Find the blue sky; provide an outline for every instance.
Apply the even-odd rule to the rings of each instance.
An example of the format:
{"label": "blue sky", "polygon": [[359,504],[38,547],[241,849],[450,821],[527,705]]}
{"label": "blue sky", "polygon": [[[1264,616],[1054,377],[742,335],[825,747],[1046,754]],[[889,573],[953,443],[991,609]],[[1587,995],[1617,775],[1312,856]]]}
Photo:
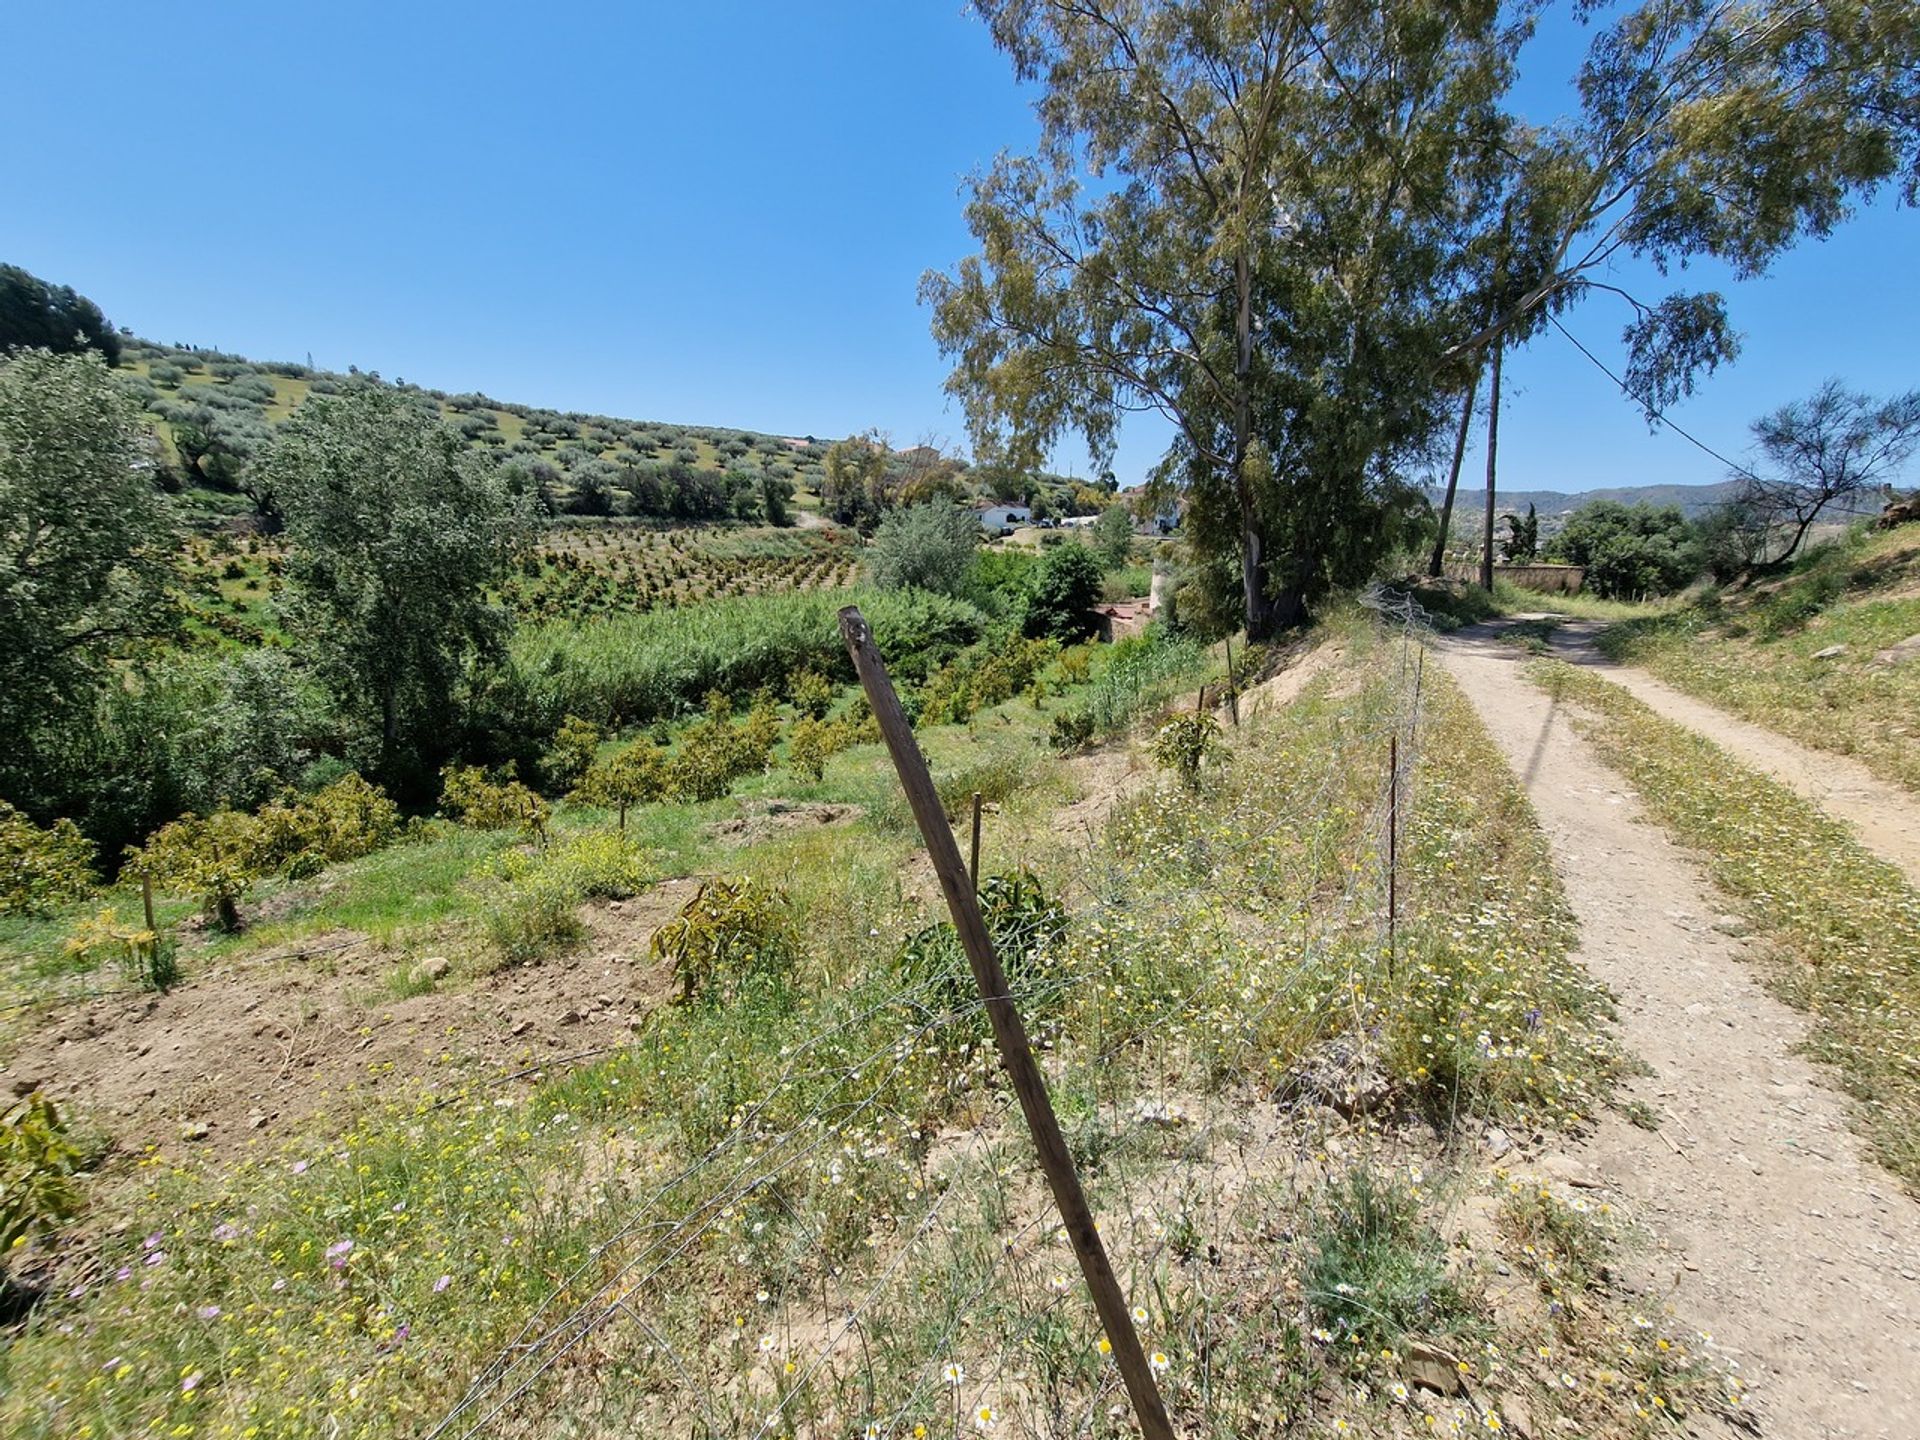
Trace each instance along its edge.
{"label": "blue sky", "polygon": [[[964,175],[1034,137],[1029,98],[957,0],[713,0],[700,4],[335,3],[301,8],[205,0],[191,7],[70,0],[8,7],[9,50],[41,63],[10,66],[8,116],[0,131],[0,257],[93,296],[115,322],[155,339],[214,345],[261,359],[302,359],[563,409],[831,436],[880,425],[901,445],[927,436],[963,443],[964,419],[940,390],[945,371],[914,293],[920,272],[968,253],[958,188]],[[1730,294],[1747,353],[1674,415],[1708,443],[1737,456],[1751,418],[1835,374],[1876,393],[1919,384],[1920,214],[1884,205]],[[1655,434],[1567,342],[1551,332],[1509,360],[1500,481],[1516,489],[1715,481],[1722,467],[1670,432]],[[1572,41],[1561,26],[1537,44],[1524,95],[1536,119],[1562,106]],[[1567,324],[1611,364],[1624,314],[1598,297]],[[1156,459],[1165,431],[1143,422],[1125,432],[1116,471],[1130,484]],[[1660,278],[1628,265],[1618,282],[1656,292]],[[1721,279],[1705,267],[1673,282],[1710,287]]]}

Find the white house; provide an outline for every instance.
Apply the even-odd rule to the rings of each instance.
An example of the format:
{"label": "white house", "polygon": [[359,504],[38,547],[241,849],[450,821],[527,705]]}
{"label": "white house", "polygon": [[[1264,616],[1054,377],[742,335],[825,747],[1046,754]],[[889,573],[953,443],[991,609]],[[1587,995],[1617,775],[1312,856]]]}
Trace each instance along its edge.
{"label": "white house", "polygon": [[1007,504],[975,505],[975,510],[985,531],[991,535],[999,535],[1002,531],[1030,523],[1031,513],[1026,506]]}

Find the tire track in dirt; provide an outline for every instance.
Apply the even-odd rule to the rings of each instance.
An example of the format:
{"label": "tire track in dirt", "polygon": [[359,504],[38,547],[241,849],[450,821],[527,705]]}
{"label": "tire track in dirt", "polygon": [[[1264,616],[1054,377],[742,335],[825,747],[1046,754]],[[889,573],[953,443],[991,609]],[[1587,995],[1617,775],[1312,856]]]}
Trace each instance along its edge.
{"label": "tire track in dirt", "polygon": [[1592,621],[1560,621],[1550,641],[1554,654],[1617,684],[1665,718],[1694,730],[1747,764],[1757,768],[1853,828],[1864,847],[1901,869],[1911,883],[1920,888],[1920,796],[1872,773],[1865,765],[1845,755],[1815,750],[1676,689],[1644,671],[1612,662],[1597,648],[1597,635],[1604,626]]}
{"label": "tire track in dirt", "polygon": [[1435,647],[1520,777],[1553,848],[1554,861],[1581,927],[1580,961],[1619,997],[1621,1038],[1654,1072],[1625,1088],[1663,1120],[1656,1134],[1609,1113],[1578,1149],[1629,1218],[1650,1232],[1653,1247],[1632,1281],[1649,1307],[1663,1304],[1714,1335],[1716,1348],[1740,1362],[1764,1434],[1785,1439],[1920,1436],[1920,1210],[1891,1176],[1865,1160],[1847,1125],[1845,1103],[1798,1052],[1805,1020],[1762,990],[1737,941],[1714,930],[1715,894],[1683,852],[1649,821],[1625,782],[1602,764],[1557,703],[1522,677],[1525,652],[1497,640],[1499,627],[1485,625],[1439,639]]}

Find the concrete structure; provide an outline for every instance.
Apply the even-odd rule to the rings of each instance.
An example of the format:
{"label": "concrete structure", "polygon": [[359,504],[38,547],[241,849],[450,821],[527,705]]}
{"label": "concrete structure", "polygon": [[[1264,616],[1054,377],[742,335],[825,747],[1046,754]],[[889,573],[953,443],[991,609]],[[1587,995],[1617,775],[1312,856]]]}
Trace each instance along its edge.
{"label": "concrete structure", "polygon": [[1029,524],[1031,516],[1030,509],[1024,505],[1008,504],[976,505],[974,510],[983,528],[991,535],[997,535],[1016,526]]}

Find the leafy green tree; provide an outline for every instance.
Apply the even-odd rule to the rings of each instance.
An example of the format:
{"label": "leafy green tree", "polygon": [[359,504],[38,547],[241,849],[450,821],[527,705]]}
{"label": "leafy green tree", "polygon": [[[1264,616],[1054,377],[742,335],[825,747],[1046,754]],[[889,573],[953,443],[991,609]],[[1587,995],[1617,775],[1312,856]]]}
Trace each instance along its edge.
{"label": "leafy green tree", "polygon": [[1839,380],[1828,380],[1809,398],[1786,405],[1754,422],[1752,429],[1767,472],[1747,475],[1739,501],[1790,535],[1785,549],[1769,563],[1782,566],[1796,554],[1814,522],[1830,508],[1864,497],[1898,472],[1920,444],[1920,389],[1881,401],[1862,393],[1847,390]]}
{"label": "leafy green tree", "polygon": [[66,286],[53,286],[15,265],[0,265],[0,353],[17,349],[36,348],[62,354],[90,350],[98,352],[110,366],[119,363],[122,342],[95,303]]}
{"label": "leafy green tree", "polygon": [[343,716],[359,723],[375,747],[377,772],[391,789],[422,791],[444,749],[463,679],[473,663],[499,654],[509,623],[505,612],[488,599],[526,539],[527,508],[513,499],[498,474],[416,400],[390,390],[368,387],[333,396],[312,396],[281,429],[265,465],[285,513],[290,544],[286,608],[288,628],[314,658]]}
{"label": "leafy green tree", "polygon": [[1093,610],[1101,597],[1103,574],[1099,561],[1088,547],[1067,543],[1049,552],[1038,570],[1026,610],[1024,628],[1028,636],[1070,643],[1086,638],[1099,627]]}
{"label": "leafy green tree", "polygon": [[110,662],[134,643],[166,632],[177,620],[176,608],[168,593],[179,536],[172,508],[153,483],[149,443],[133,401],[120,390],[100,357],[28,350],[0,361],[0,732],[9,738],[0,762],[0,788],[15,798],[41,786],[35,759],[46,736],[91,723],[91,702],[111,680]]}
{"label": "leafy green tree", "polygon": [[1697,535],[1677,506],[1653,507],[1641,502],[1631,506],[1611,501],[1594,501],[1575,512],[1549,548],[1552,558],[1585,567],[1585,587],[1604,598],[1635,598],[1668,593],[1689,583],[1700,572],[1702,561]]}
{"label": "leafy green tree", "polygon": [[1509,530],[1508,536],[1501,542],[1505,558],[1510,562],[1524,563],[1533,561],[1538,554],[1539,536],[1539,522],[1535,505],[1530,501],[1525,519],[1511,513],[1505,517]]}
{"label": "leafy green tree", "polygon": [[1125,506],[1115,505],[1103,511],[1092,528],[1092,537],[1095,550],[1109,570],[1126,565],[1131,555],[1133,539],[1133,525],[1131,515]]}
{"label": "leafy green tree", "polygon": [[891,504],[886,485],[889,447],[877,433],[871,432],[838,441],[828,448],[823,462],[822,501],[830,517],[837,523],[855,526],[867,534],[873,531]]}
{"label": "leafy green tree", "polygon": [[1190,534],[1206,555],[1234,557],[1247,627],[1256,638],[1300,620],[1316,595],[1372,565],[1381,515],[1405,504],[1397,467],[1425,450],[1451,366],[1445,352],[1485,305],[1463,303],[1477,276],[1469,246],[1497,201],[1506,125],[1497,110],[1525,24],[1488,6],[1446,5],[1417,12],[1339,0],[1284,5],[1246,0],[1096,0],[1074,7],[985,0],[975,4],[1022,79],[1043,83],[1039,153],[1002,159],[974,184],[967,217],[982,253],[922,282],[938,341],[958,361],[948,386],[965,404],[978,451],[1031,467],[1067,432],[1080,432],[1103,463],[1125,411],[1151,408],[1172,421],[1177,437],[1159,480],[1187,492]]}
{"label": "leafy green tree", "polygon": [[893,511],[879,526],[868,554],[868,565],[875,584],[891,589],[913,587],[948,595],[958,595],[966,586],[983,530],[975,514],[948,499],[938,499]]}

